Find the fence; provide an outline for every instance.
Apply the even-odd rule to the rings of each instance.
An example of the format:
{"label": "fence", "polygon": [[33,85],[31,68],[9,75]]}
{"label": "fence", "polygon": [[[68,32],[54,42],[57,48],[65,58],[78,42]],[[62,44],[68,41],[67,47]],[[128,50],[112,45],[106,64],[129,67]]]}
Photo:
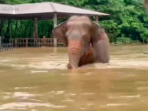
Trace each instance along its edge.
{"label": "fence", "polygon": [[12,50],[13,49],[13,45],[10,43],[3,43],[5,44],[1,43],[0,44],[0,52]]}
{"label": "fence", "polygon": [[12,43],[2,43],[2,40],[0,36],[0,52],[11,50],[13,49],[13,47]]}
{"label": "fence", "polygon": [[[22,47],[43,47],[41,46],[49,47],[53,47],[54,45],[54,39],[52,38],[36,38],[38,39],[32,38],[21,38],[7,39],[6,38],[2,39],[1,38],[0,36],[0,52],[5,51],[12,50],[15,46],[15,48]],[[59,42],[57,44],[58,47],[64,47],[65,45],[63,43]]]}
{"label": "fence", "polygon": [[[9,42],[13,44],[13,47],[40,47],[44,46],[49,47],[53,47],[54,46],[54,42],[53,38],[36,38],[38,39],[32,38],[16,38],[14,39],[10,39]],[[64,46],[64,44],[59,42],[58,41],[58,46]]]}

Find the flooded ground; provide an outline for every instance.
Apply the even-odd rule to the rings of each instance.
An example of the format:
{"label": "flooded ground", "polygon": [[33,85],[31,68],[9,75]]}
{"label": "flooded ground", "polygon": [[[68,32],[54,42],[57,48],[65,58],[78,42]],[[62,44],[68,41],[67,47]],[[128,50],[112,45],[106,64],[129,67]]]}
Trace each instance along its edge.
{"label": "flooded ground", "polygon": [[109,64],[94,64],[86,66],[79,70],[71,71],[66,69],[66,65],[68,61],[68,57],[65,48],[58,48],[56,53],[52,48],[25,48],[15,49],[11,51],[5,52],[0,52],[0,111],[82,111],[140,111],[138,110],[147,111],[148,109],[148,105],[147,107],[148,99],[148,54],[143,54],[143,52],[148,52],[148,46],[111,46],[111,60]]}

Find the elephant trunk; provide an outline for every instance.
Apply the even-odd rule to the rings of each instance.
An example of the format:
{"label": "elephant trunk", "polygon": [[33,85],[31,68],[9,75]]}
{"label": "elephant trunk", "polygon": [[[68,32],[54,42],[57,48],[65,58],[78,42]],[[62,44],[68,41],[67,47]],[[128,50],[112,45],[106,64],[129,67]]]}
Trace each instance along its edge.
{"label": "elephant trunk", "polygon": [[82,53],[82,42],[79,40],[69,40],[68,45],[69,43],[68,51],[69,57],[69,61],[73,69],[74,68],[78,68],[79,67],[79,63]]}

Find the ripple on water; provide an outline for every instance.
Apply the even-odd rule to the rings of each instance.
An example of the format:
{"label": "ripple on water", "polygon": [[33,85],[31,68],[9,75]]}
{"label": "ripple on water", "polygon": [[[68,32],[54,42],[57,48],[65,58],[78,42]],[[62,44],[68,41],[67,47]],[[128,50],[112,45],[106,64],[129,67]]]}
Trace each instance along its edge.
{"label": "ripple on water", "polygon": [[128,106],[130,104],[124,103],[120,103],[122,104],[116,103],[110,103],[106,104],[107,107],[111,107],[118,106]]}
{"label": "ripple on water", "polygon": [[148,90],[148,87],[138,87],[137,90]]}
{"label": "ripple on water", "polygon": [[140,98],[142,96],[140,95],[129,95],[131,96],[126,95],[124,96],[108,96],[109,99],[127,99]]}
{"label": "ripple on water", "polygon": [[34,73],[47,73],[49,71],[45,70],[39,70],[41,71],[37,70],[33,70],[29,72]]}
{"label": "ripple on water", "polygon": [[3,63],[10,62],[10,60],[2,58],[0,58],[0,63]]}
{"label": "ripple on water", "polygon": [[[1,62],[0,60],[0,65],[5,66],[10,66],[12,67],[21,69],[26,68],[44,69],[67,69],[67,65],[68,61],[67,60],[63,61],[65,60],[62,61],[58,60],[56,61],[52,59],[52,62],[51,60],[48,62],[43,60],[37,61],[33,62],[35,61],[27,61],[26,63],[20,64],[16,62],[18,61],[9,62],[11,61],[3,62],[3,61]],[[111,62],[109,63],[103,64],[99,63],[95,63],[90,65],[88,65],[81,67],[82,69],[89,68],[103,69],[108,68],[108,69],[113,68],[134,68],[143,69],[148,68],[148,66],[147,61],[141,61],[143,60],[138,61],[132,60],[120,60],[122,59],[118,60],[113,59],[109,61]],[[136,65],[135,63],[136,61]]]}
{"label": "ripple on water", "polygon": [[32,94],[25,92],[16,92],[13,94],[13,98],[28,97],[29,98],[30,97],[41,96],[41,94]]}
{"label": "ripple on water", "polygon": [[43,62],[29,63],[27,66],[31,68],[42,69],[67,69],[66,64],[65,62],[65,64],[58,61],[58,62],[53,61],[47,62],[43,61],[45,62]]}
{"label": "ripple on water", "polygon": [[10,103],[3,104],[0,106],[0,110],[13,109],[23,109],[21,108],[25,109],[27,107],[31,108],[38,107],[42,107],[55,108],[64,108],[68,107],[63,105],[59,106],[61,105],[57,106],[59,105],[55,105],[48,103],[39,103],[35,102],[37,103],[27,102],[14,102]]}
{"label": "ripple on water", "polygon": [[74,102],[74,100],[69,98],[65,98],[65,99],[61,101],[63,102]]}
{"label": "ripple on water", "polygon": [[136,81],[135,84],[148,84],[148,82],[146,81]]}
{"label": "ripple on water", "polygon": [[35,87],[17,87],[13,88],[16,90],[23,89],[34,89],[39,87],[37,86]]}
{"label": "ripple on water", "polygon": [[56,95],[63,94],[65,92],[63,91],[58,91],[54,94]]}
{"label": "ripple on water", "polygon": [[16,98],[21,99],[28,99],[39,96],[43,96],[40,94],[32,94],[25,92],[16,92],[12,93],[1,93],[3,99],[5,100],[13,98],[16,99]]}
{"label": "ripple on water", "polygon": [[85,92],[87,93],[81,93],[81,95],[94,95],[96,93],[89,93]]}

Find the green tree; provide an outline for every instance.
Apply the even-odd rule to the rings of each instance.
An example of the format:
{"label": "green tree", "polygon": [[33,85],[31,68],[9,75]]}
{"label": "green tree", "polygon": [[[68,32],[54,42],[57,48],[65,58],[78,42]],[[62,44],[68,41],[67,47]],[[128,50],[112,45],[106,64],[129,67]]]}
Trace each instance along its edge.
{"label": "green tree", "polygon": [[[148,16],[143,4],[143,0],[78,0],[74,1],[70,0],[1,0],[0,3],[7,4],[19,4],[26,3],[47,2],[56,2],[68,5],[70,5],[78,7],[85,8],[110,14],[110,16],[106,17],[100,17],[99,20],[99,24],[105,28],[109,36],[111,42],[134,42],[138,41],[143,42],[148,42]],[[23,20],[8,21],[1,21],[0,32],[4,35],[15,37],[32,37],[33,33],[33,20],[27,20],[29,21]],[[53,21],[51,20],[40,20],[39,23],[39,36],[41,37],[44,35],[48,37],[51,37],[51,31],[53,27]],[[64,20],[59,20],[59,23],[63,21]],[[12,28],[8,28],[8,26],[10,27]],[[11,33],[14,32],[16,33]]]}

